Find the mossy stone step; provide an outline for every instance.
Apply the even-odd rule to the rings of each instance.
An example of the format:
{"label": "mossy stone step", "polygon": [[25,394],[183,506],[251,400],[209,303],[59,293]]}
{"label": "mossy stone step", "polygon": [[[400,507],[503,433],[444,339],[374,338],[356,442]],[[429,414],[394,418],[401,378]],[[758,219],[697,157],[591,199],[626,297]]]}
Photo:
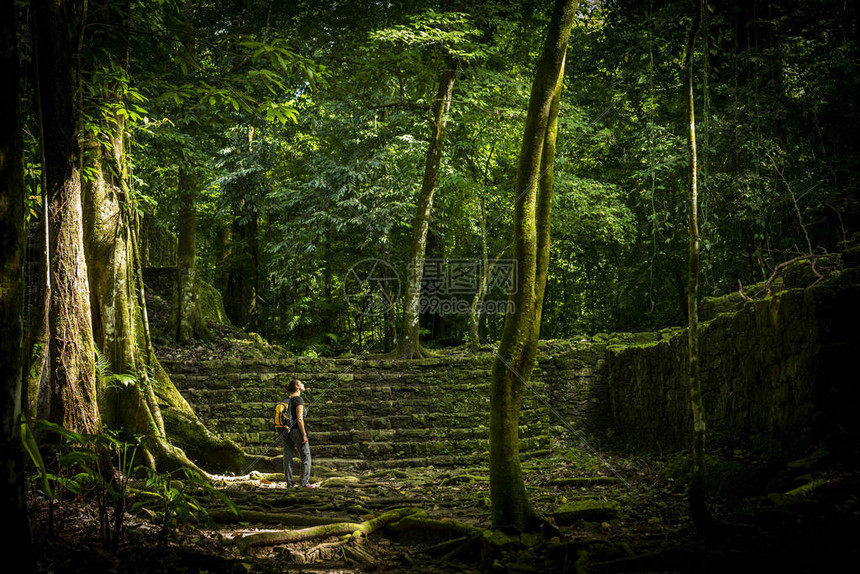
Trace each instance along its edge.
{"label": "mossy stone step", "polygon": [[[477,426],[473,428],[431,429],[390,429],[322,431],[308,430],[315,444],[329,444],[336,445],[383,441],[392,442],[485,440],[488,436],[488,429],[484,426]],[[225,432],[224,434],[240,444],[249,445],[269,444],[275,436],[272,431],[254,432],[241,430],[233,432]],[[544,424],[538,425],[521,426],[519,432],[522,437],[542,436],[550,432],[550,427]]]}
{"label": "mossy stone step", "polygon": [[[338,399],[345,401],[359,395],[371,398],[394,398],[414,395],[419,396],[436,397],[450,395],[455,398],[462,393],[479,393],[489,395],[490,382],[488,378],[471,378],[463,380],[416,382],[412,381],[388,382],[375,384],[358,381],[351,381],[347,383],[326,381],[326,386],[311,386],[309,381],[305,397],[315,402]],[[283,387],[252,380],[207,378],[205,382],[184,380],[176,386],[186,393],[196,396],[206,397],[211,396],[216,397],[228,393],[243,393],[247,396],[260,396],[259,401],[268,401],[281,400],[287,394]],[[529,388],[543,388],[540,380],[530,382]]]}
{"label": "mossy stone step", "polygon": [[[489,464],[489,455],[483,452],[478,454],[440,455],[423,457],[383,458],[378,459],[360,458],[349,458],[314,456],[313,461],[313,468],[325,468],[338,470],[347,469],[360,469],[383,470],[410,467],[450,467],[485,466]],[[521,460],[526,461],[546,456],[546,451],[542,450],[521,452]]]}
{"label": "mossy stone step", "polygon": [[442,455],[429,457],[387,458],[376,459],[358,458],[321,457],[313,459],[313,466],[332,469],[381,470],[394,469],[410,467],[448,467],[452,466],[485,464],[488,460],[488,455]]}
{"label": "mossy stone step", "polygon": [[[179,389],[210,429],[237,442],[250,454],[259,455],[266,465],[276,466],[283,446],[271,429],[271,418],[276,402],[285,398],[285,387],[292,378],[301,378],[308,386],[305,396],[309,406],[308,426],[315,466],[329,464],[342,467],[393,468],[408,466],[484,464],[487,458],[490,381],[493,356],[477,358],[435,358],[419,361],[395,361],[293,358],[258,360],[217,360],[188,364],[163,362]],[[536,368],[524,400],[523,412],[529,423],[521,426],[521,457],[540,456],[550,448],[550,415],[540,368]]]}
{"label": "mossy stone step", "polygon": [[[425,393],[394,396],[374,397],[360,393],[340,399],[330,399],[306,398],[305,403],[315,416],[325,416],[330,413],[371,414],[391,412],[457,412],[486,411],[489,407],[489,393],[472,390],[465,392],[435,396]],[[183,395],[196,410],[208,416],[216,416],[224,412],[241,416],[268,416],[280,400],[272,400],[271,397],[248,394],[234,391],[218,393],[182,391]],[[523,398],[523,409],[530,410],[550,406],[540,389],[534,388]]]}
{"label": "mossy stone step", "polygon": [[[346,444],[318,444],[311,439],[311,451],[314,458],[365,459],[374,460],[383,459],[412,458],[436,456],[475,456],[486,454],[489,444],[487,439],[478,440],[405,442],[365,442]],[[550,438],[545,436],[524,439],[520,441],[520,452],[525,453],[530,451],[546,449],[550,443]],[[275,448],[280,448],[279,444],[268,449],[268,445],[259,452],[268,452]]]}
{"label": "mossy stone step", "polygon": [[[491,376],[489,371],[472,371],[464,373],[440,374],[420,378],[406,373],[317,375],[305,376],[301,374],[280,375],[253,373],[210,373],[181,375],[172,375],[172,379],[177,388],[184,391],[195,392],[224,390],[263,391],[272,394],[282,393],[291,379],[298,378],[306,383],[309,397],[319,394],[335,393],[344,396],[360,392],[377,394],[418,393],[437,393],[441,391],[456,392],[476,387],[483,391],[489,390]],[[536,376],[530,381],[530,385],[540,384],[540,378]]]}
{"label": "mossy stone step", "polygon": [[[374,417],[343,415],[316,416],[312,411],[306,422],[309,428],[316,432],[327,432],[348,430],[355,431],[374,429],[423,429],[440,427],[444,429],[461,428],[474,428],[488,425],[489,410],[465,412],[419,412],[390,414]],[[261,432],[271,430],[273,418],[256,416],[257,412],[242,413],[237,410],[233,413],[224,411],[217,414],[207,413],[197,413],[213,432]],[[524,424],[535,425],[559,424],[547,409],[535,409],[528,410],[526,415],[521,419]]]}
{"label": "mossy stone step", "polygon": [[[446,432],[451,429],[474,429],[484,427],[488,424],[488,412],[480,412],[452,414],[436,413],[402,414],[371,418],[343,416],[314,417],[307,420],[308,429],[315,433],[346,431],[353,431],[407,429],[417,431],[425,429],[433,429],[439,433]],[[272,422],[270,418],[231,417],[220,418],[206,417],[207,424],[215,432],[253,432],[258,433],[272,430]],[[550,424],[552,420],[548,411],[533,410],[529,412],[528,428],[541,428]]]}
{"label": "mossy stone step", "polygon": [[494,361],[494,356],[488,354],[483,356],[458,358],[450,357],[419,360],[385,360],[312,358],[300,357],[269,359],[248,358],[242,359],[214,359],[191,362],[162,359],[161,364],[171,374],[191,374],[206,371],[226,373],[243,372],[272,373],[335,373],[339,372],[360,373],[380,373],[385,371],[414,373],[425,372],[436,372],[450,370],[491,369]]}

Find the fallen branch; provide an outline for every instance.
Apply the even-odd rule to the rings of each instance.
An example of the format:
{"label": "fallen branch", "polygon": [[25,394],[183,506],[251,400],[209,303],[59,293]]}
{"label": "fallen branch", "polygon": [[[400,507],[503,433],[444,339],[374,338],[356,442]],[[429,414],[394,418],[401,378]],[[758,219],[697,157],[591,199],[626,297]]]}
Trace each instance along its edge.
{"label": "fallen branch", "polygon": [[310,561],[322,556],[327,551],[341,547],[348,543],[349,539],[342,539],[336,542],[323,542],[311,548],[303,554],[306,560]]}
{"label": "fallen branch", "polygon": [[384,513],[377,517],[361,523],[342,522],[333,524],[319,525],[298,530],[286,530],[251,534],[238,539],[236,544],[240,552],[245,552],[249,547],[290,543],[334,536],[351,535],[352,539],[371,534],[389,523],[398,521],[407,516],[424,511],[414,508],[398,508]]}
{"label": "fallen branch", "polygon": [[473,556],[480,556],[481,537],[480,533],[465,539],[459,539],[463,542],[443,556],[438,559],[438,563],[444,563],[459,557],[462,554],[470,554]]}
{"label": "fallen branch", "polygon": [[830,257],[829,255],[820,255],[806,254],[791,259],[781,263],[776,266],[766,284],[766,293],[769,298],[772,294],[771,288],[773,283],[783,269],[799,261],[810,259],[812,270],[818,278],[814,284],[817,284],[823,277],[818,271],[815,266],[815,262],[817,259]]}
{"label": "fallen branch", "polygon": [[395,497],[391,496],[389,497],[382,497],[376,498],[369,500],[362,501],[365,506],[375,506],[375,507],[391,505],[402,504],[410,502],[410,497],[400,496]]}
{"label": "fallen branch", "polygon": [[360,564],[367,567],[375,565],[376,561],[370,554],[360,549],[359,547],[350,545],[343,545],[342,550],[345,557],[353,562]]}
{"label": "fallen branch", "polygon": [[744,294],[743,289],[743,285],[742,283],[739,279],[738,282],[739,288],[738,292],[742,299],[746,302],[752,301],[752,298],[751,298]]}

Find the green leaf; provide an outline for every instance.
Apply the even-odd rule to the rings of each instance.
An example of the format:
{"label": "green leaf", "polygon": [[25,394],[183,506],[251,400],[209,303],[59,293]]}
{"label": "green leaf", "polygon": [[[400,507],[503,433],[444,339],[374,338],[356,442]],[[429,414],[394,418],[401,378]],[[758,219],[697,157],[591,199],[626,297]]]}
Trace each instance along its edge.
{"label": "green leaf", "polygon": [[66,454],[59,459],[61,466],[68,468],[75,465],[79,466],[90,472],[89,465],[93,464],[97,462],[97,457],[94,453],[81,451],[73,451]]}
{"label": "green leaf", "polygon": [[20,426],[21,430],[22,443],[24,448],[39,471],[42,481],[43,488],[45,492],[49,497],[54,497],[49,483],[47,470],[41,455],[31,428],[25,421],[22,421]]}
{"label": "green leaf", "polygon": [[66,429],[60,425],[52,422],[40,419],[34,422],[37,429],[55,432],[66,438],[74,443],[83,444],[87,442],[86,438],[83,435]]}

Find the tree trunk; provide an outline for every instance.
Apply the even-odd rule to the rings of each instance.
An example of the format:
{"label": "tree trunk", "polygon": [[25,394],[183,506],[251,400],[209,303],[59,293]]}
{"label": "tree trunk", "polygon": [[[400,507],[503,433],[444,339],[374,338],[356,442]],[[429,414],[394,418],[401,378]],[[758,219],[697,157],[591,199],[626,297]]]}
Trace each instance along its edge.
{"label": "tree trunk", "polygon": [[23,323],[22,319],[24,295],[23,270],[26,252],[23,141],[19,92],[19,73],[14,2],[3,2],[0,6],[0,77],[5,79],[0,91],[0,421],[2,425],[2,436],[0,444],[0,476],[2,492],[0,499],[8,525],[6,545],[14,549],[24,571],[35,570],[31,544],[25,495],[26,477],[20,431],[25,396],[23,392]]}
{"label": "tree trunk", "polygon": [[[85,228],[85,244],[90,280],[94,338],[111,370],[104,375],[100,411],[109,427],[123,430],[128,441],[134,436],[142,436],[142,456],[149,466],[170,471],[180,467],[198,468],[185,453],[168,442],[168,435],[179,437],[184,446],[190,446],[199,456],[198,460],[219,469],[240,470],[246,463],[244,454],[232,443],[218,439],[202,425],[159,364],[153,352],[148,326],[136,229],[137,223],[129,185],[125,146],[124,84],[117,82],[100,86],[100,106],[109,101],[119,111],[104,120],[100,128],[110,145],[93,142],[87,155],[89,172],[93,175],[84,186],[83,205]],[[128,6],[116,11],[116,4],[103,3],[94,12],[95,23],[117,30],[128,29]],[[127,41],[117,41],[112,60],[123,65],[127,64]],[[128,372],[134,376],[134,384],[124,384],[111,375]]]}
{"label": "tree trunk", "polygon": [[470,348],[471,352],[476,353],[479,351],[481,340],[479,332],[482,312],[481,308],[485,299],[489,280],[496,266],[501,258],[508,249],[509,245],[503,248],[496,256],[492,262],[488,262],[488,258],[484,257],[483,272],[478,289],[474,297],[470,306]]}
{"label": "tree trunk", "polygon": [[[182,343],[196,338],[207,339],[210,335],[200,306],[199,285],[196,264],[197,219],[196,214],[197,180],[193,161],[182,152],[178,170],[177,194],[179,201],[177,224],[177,259],[176,294],[175,315],[172,319],[176,338]],[[183,18],[179,33],[182,38],[183,49],[181,55],[188,71],[196,67],[196,56],[195,31],[193,25],[193,6],[185,3],[181,9]],[[197,130],[192,126],[189,135],[193,138]],[[183,73],[183,81],[190,81],[187,73]]]}
{"label": "tree trunk", "polygon": [[555,129],[556,123],[551,114],[557,113],[563,74],[565,54],[577,3],[572,0],[557,0],[545,45],[537,67],[529,105],[517,175],[513,239],[518,281],[510,300],[515,309],[506,318],[497,356],[492,371],[490,418],[490,483],[493,528],[520,531],[534,528],[539,520],[528,499],[523,482],[519,456],[518,426],[523,394],[531,373],[536,355],[543,293],[545,287],[549,226],[552,176],[545,177],[554,153]]}
{"label": "tree trunk", "polygon": [[230,272],[229,268],[232,257],[232,228],[229,222],[225,222],[219,221],[217,224],[215,246],[214,244],[215,256],[215,272],[214,287],[221,293],[227,293],[227,286]]}
{"label": "tree trunk", "polygon": [[432,107],[432,131],[425,163],[424,175],[416,206],[416,212],[412,230],[403,315],[398,354],[405,359],[422,356],[419,340],[419,324],[420,314],[421,284],[424,267],[428,232],[434,194],[438,181],[447,119],[446,115],[450,106],[458,62],[452,58],[446,58],[444,68],[440,74],[438,91]]}
{"label": "tree trunk", "polygon": [[196,179],[191,171],[180,165],[178,177],[178,194],[179,198],[177,260],[177,292],[175,325],[177,340],[182,342],[194,339],[208,339],[208,328],[204,319],[199,299],[199,282],[196,265],[196,238],[197,224],[195,200],[196,194]]}
{"label": "tree trunk", "polygon": [[49,419],[73,431],[85,433],[101,433],[101,422],[97,402],[95,351],[93,339],[87,273],[83,244],[81,201],[81,147],[78,136],[74,94],[78,93],[74,81],[79,69],[73,50],[72,41],[78,34],[85,8],[83,2],[58,0],[52,3],[38,2],[31,6],[38,72],[42,141],[45,161],[44,170],[49,212],[49,263],[51,271],[49,346]]}
{"label": "tree trunk", "polygon": [[225,296],[225,309],[229,319],[236,326],[253,331],[257,330],[257,275],[258,271],[257,224],[256,215],[247,215],[236,212],[234,216],[232,231],[232,245],[230,253],[229,271]]}
{"label": "tree trunk", "polygon": [[469,321],[470,333],[469,347],[471,352],[477,353],[480,347],[479,330],[480,321],[479,312],[479,307],[483,302],[486,291],[487,281],[490,274],[487,238],[487,229],[486,208],[484,198],[480,197],[480,204],[481,218],[480,222],[482,251],[482,277],[477,291],[473,299],[470,309]]}
{"label": "tree trunk", "polygon": [[[384,353],[392,352],[395,348],[396,336],[396,322],[395,301],[396,295],[392,288],[391,281],[386,280],[383,287],[383,295],[385,299],[383,334]],[[386,235],[382,240],[381,245],[381,254],[384,262],[388,262],[390,259],[389,239]],[[388,273],[388,266],[382,266],[386,273],[385,278],[389,280]]]}
{"label": "tree trunk", "polygon": [[699,366],[698,339],[698,314],[697,307],[699,263],[699,242],[697,216],[698,206],[697,190],[698,184],[693,79],[693,64],[696,38],[701,24],[703,8],[703,0],[699,0],[686,46],[684,88],[685,95],[689,165],[687,214],[689,242],[687,301],[688,329],[688,373],[691,407],[693,418],[693,461],[689,494],[691,516],[698,531],[703,532],[709,530],[712,525],[713,519],[705,502],[704,493],[705,462],[704,455],[706,428],[702,398]]}

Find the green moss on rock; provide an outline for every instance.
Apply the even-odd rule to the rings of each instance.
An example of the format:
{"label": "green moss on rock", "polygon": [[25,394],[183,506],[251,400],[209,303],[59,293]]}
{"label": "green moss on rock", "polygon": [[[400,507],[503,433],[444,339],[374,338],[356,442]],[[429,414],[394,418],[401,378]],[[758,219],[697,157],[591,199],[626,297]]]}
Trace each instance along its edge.
{"label": "green moss on rock", "polygon": [[553,512],[553,516],[558,523],[563,524],[571,524],[579,520],[583,520],[593,522],[610,520],[618,517],[620,510],[620,505],[618,501],[605,501],[597,499],[580,499],[582,500],[569,501],[558,508]]}

